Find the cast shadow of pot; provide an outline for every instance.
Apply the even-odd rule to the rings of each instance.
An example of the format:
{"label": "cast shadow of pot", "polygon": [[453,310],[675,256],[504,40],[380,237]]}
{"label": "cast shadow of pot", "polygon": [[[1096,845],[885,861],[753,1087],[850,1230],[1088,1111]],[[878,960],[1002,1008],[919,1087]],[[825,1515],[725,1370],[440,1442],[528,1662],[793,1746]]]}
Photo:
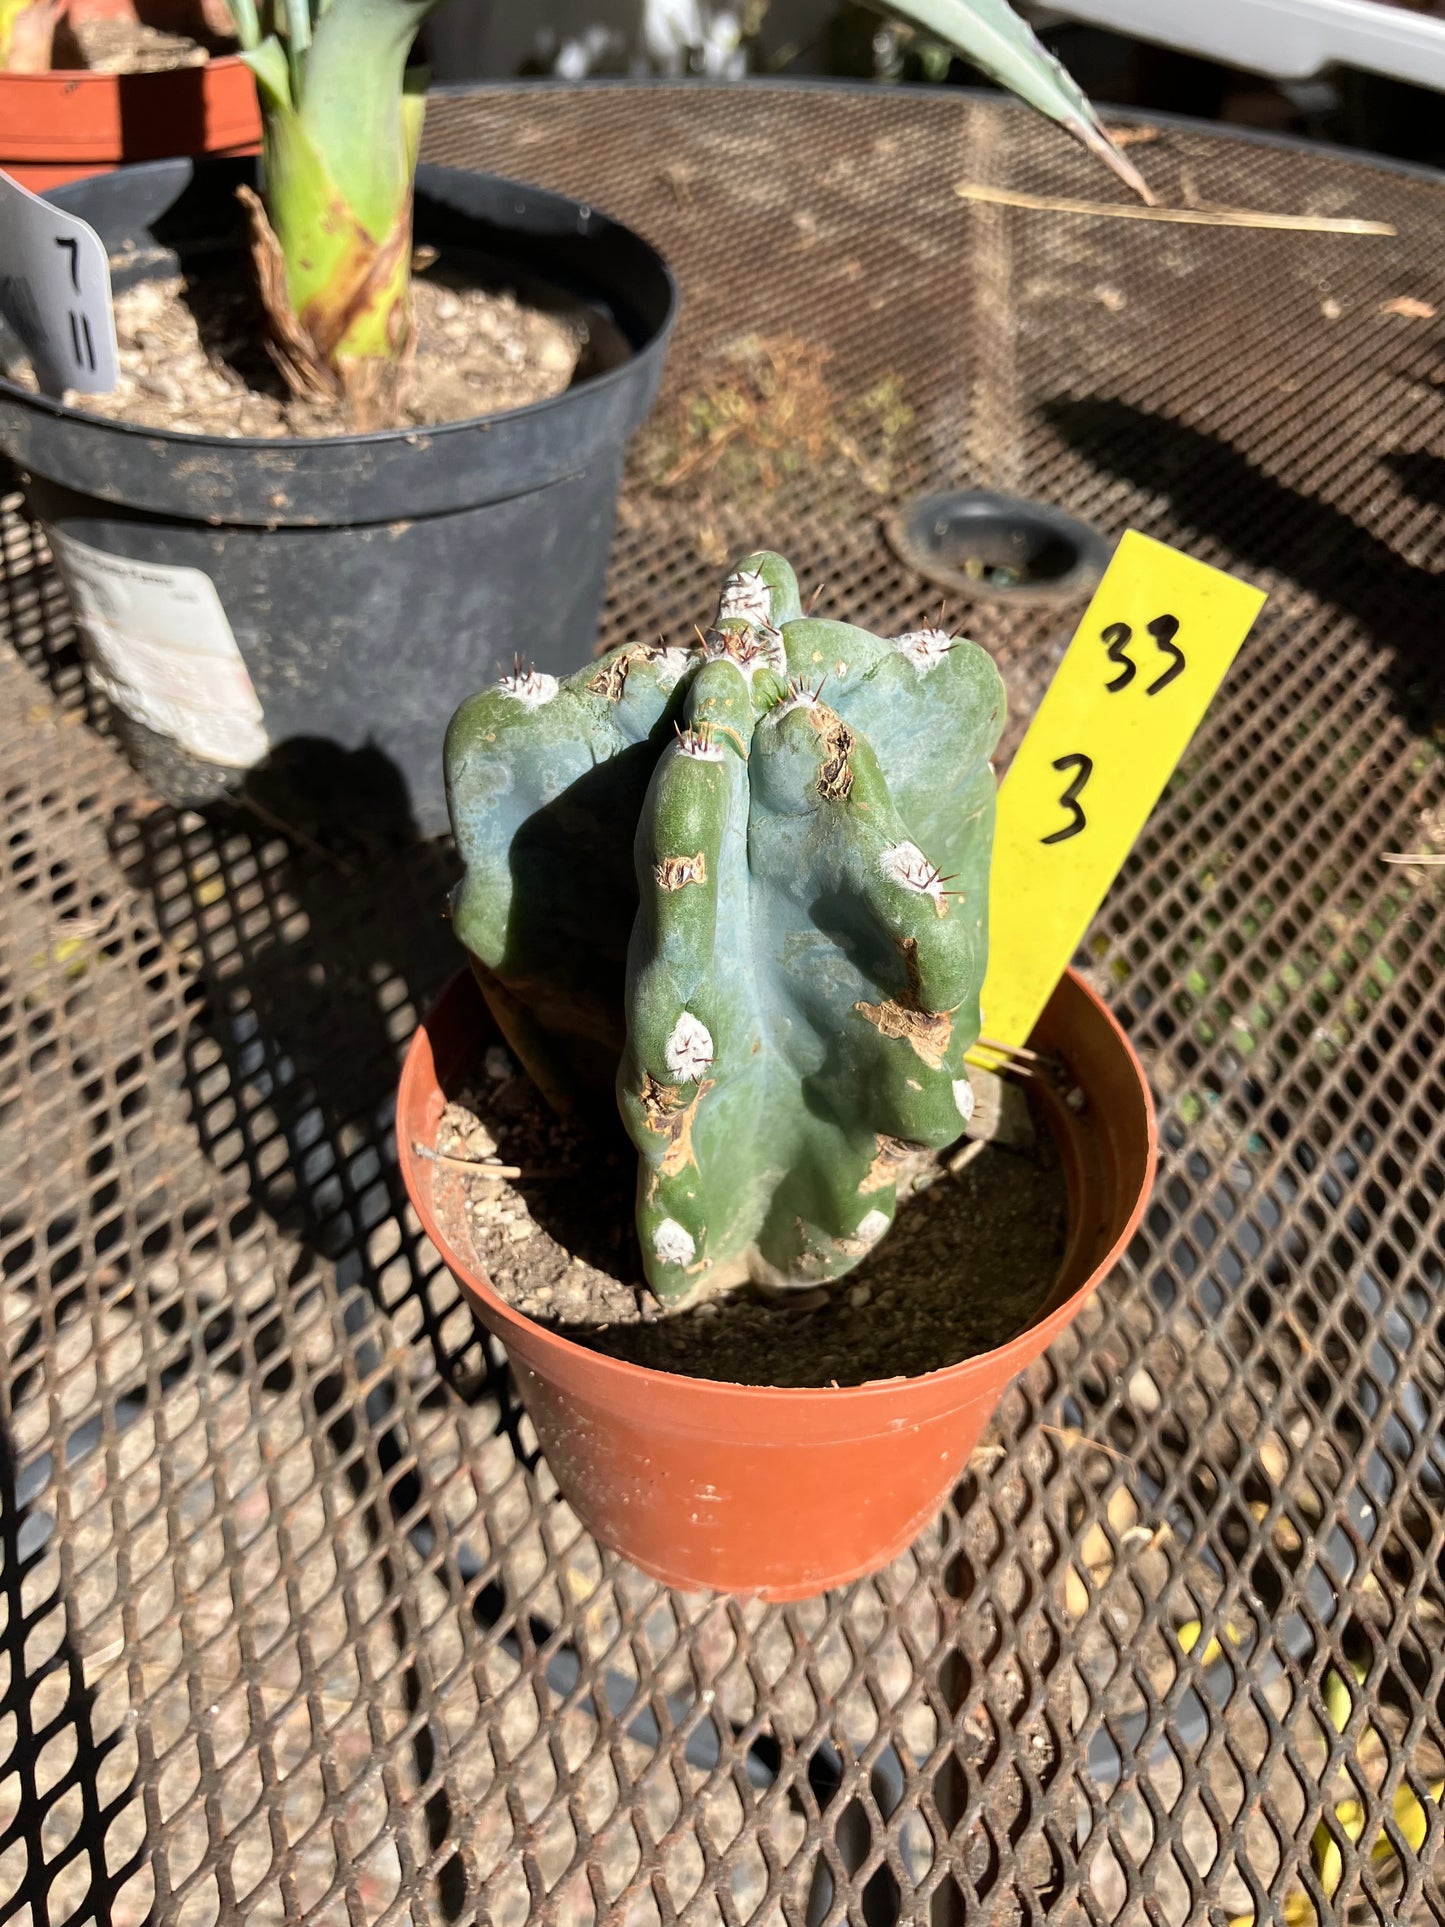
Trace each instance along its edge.
{"label": "cast shadow of pot", "polygon": [[[182,1069],[200,1145],[223,1178],[244,1178],[252,1198],[281,1228],[332,1260],[355,1247],[380,1219],[403,1205],[390,1138],[395,1083],[404,1042],[458,959],[444,909],[456,868],[447,845],[410,835],[404,779],[377,749],[347,752],[331,743],[289,742],[251,776],[244,799],[216,801],[192,812],[136,805],[116,816],[111,849],[133,886],[149,892],[160,932],[196,986]],[[312,805],[324,797],[332,817],[328,828]]]}

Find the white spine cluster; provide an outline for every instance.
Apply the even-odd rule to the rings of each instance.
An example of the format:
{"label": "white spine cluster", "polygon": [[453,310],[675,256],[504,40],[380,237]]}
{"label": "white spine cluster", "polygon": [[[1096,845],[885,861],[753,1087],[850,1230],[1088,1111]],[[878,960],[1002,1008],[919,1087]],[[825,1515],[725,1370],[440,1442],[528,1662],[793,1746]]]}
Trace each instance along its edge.
{"label": "white spine cluster", "polygon": [[528,708],[534,710],[553,700],[558,692],[558,679],[553,675],[533,669],[520,668],[500,677],[500,687]]}
{"label": "white spine cluster", "polygon": [[738,570],[724,581],[718,612],[718,621],[740,619],[760,628],[771,624],[771,592],[761,572]]}
{"label": "white spine cluster", "polygon": [[777,705],[772,713],[779,719],[795,710],[802,708],[813,709],[819,700],[817,692],[805,685],[800,685],[791,689],[783,701]]}
{"label": "white spine cluster", "polygon": [[714,1049],[712,1037],[706,1026],[691,1012],[684,1010],[680,1015],[667,1042],[665,1053],[668,1068],[675,1077],[695,1082],[714,1061]]}
{"label": "white spine cluster", "polygon": [[974,1114],[976,1098],[971,1084],[967,1078],[959,1078],[952,1081],[952,1090],[955,1103],[959,1113],[965,1123],[970,1122]]}
{"label": "white spine cluster", "polygon": [[869,1211],[858,1224],[855,1235],[860,1242],[870,1246],[877,1243],[888,1230],[890,1221],[886,1213],[876,1208]]}
{"label": "white spine cluster", "polygon": [[942,884],[938,872],[914,843],[904,841],[884,851],[881,858],[881,867],[885,876],[897,885],[930,897],[936,902],[942,898]]}
{"label": "white spine cluster", "polygon": [[945,659],[951,648],[953,639],[942,628],[927,627],[905,633],[892,640],[891,646],[908,659],[920,675],[928,673]]}
{"label": "white spine cluster", "polygon": [[679,733],[677,740],[680,753],[694,760],[719,762],[723,761],[723,750],[711,734],[687,730]]}
{"label": "white spine cluster", "polygon": [[787,669],[786,652],[781,631],[766,621],[757,626],[755,633],[761,649],[763,661],[777,673],[785,676]]}
{"label": "white spine cluster", "polygon": [[659,686],[669,690],[696,661],[695,653],[688,649],[669,646],[658,651],[653,659],[657,668]]}

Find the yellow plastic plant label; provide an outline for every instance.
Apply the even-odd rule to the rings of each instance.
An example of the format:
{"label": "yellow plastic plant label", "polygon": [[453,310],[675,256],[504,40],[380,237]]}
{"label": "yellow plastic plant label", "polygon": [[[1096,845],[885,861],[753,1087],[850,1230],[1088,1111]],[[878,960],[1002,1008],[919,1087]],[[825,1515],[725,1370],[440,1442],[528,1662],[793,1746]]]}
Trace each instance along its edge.
{"label": "yellow plastic plant label", "polygon": [[1026,1040],[1196,730],[1266,598],[1262,592],[1132,530],[1124,535],[1000,788],[990,896],[990,958],[982,997],[985,1038],[1016,1047]]}

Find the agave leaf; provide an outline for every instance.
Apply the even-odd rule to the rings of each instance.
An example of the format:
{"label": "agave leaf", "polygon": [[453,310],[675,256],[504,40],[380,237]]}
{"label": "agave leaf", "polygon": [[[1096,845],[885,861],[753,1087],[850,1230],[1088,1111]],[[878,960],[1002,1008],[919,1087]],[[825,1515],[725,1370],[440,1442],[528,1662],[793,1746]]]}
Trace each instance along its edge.
{"label": "agave leaf", "polygon": [[889,0],[888,10],[957,49],[965,58],[1029,105],[1061,125],[1115,172],[1147,205],[1155,199],[1142,177],[1109,137],[1089,101],[1061,64],[1042,46],[1030,28],[1004,0]]}
{"label": "agave leaf", "polygon": [[264,37],[255,0],[226,0],[226,5],[241,46],[245,51],[253,51],[259,47]]}
{"label": "agave leaf", "polygon": [[336,0],[315,22],[299,108],[310,139],[353,218],[378,240],[388,235],[410,206],[417,104],[405,102],[407,59],[422,22],[438,0]]}
{"label": "agave leaf", "polygon": [[287,52],[294,95],[299,98],[302,94],[305,70],[306,54],[311,42],[311,18],[308,0],[285,0]]}
{"label": "agave leaf", "polygon": [[246,47],[239,58],[251,69],[256,80],[263,107],[273,114],[291,114],[293,110],[290,72],[284,50],[276,36],[268,36],[255,45]]}

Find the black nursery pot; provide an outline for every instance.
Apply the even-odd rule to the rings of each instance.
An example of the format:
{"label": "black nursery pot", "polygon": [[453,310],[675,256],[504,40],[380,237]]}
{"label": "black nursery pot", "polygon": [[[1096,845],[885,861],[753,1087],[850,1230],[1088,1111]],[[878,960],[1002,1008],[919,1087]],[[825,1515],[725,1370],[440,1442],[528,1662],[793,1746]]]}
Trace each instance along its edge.
{"label": "black nursery pot", "polygon": [[[441,736],[454,706],[516,652],[553,674],[573,670],[591,654],[625,443],[654,400],[677,290],[662,258],[628,228],[575,201],[497,177],[423,165],[416,176],[415,237],[482,280],[540,303],[558,293],[599,315],[611,365],[584,369],[561,396],[523,408],[424,429],[277,441],[167,432],[104,419],[0,381],[0,443],[25,474],[31,510],[47,529],[82,617],[92,673],[110,696],[127,749],[155,791],[178,803],[204,803],[249,780],[301,786],[312,803],[365,790],[371,801],[425,834],[445,828]],[[115,288],[221,260],[243,244],[236,186],[256,179],[256,162],[171,160],[127,169],[57,188],[47,197],[93,224],[109,250]]]}

